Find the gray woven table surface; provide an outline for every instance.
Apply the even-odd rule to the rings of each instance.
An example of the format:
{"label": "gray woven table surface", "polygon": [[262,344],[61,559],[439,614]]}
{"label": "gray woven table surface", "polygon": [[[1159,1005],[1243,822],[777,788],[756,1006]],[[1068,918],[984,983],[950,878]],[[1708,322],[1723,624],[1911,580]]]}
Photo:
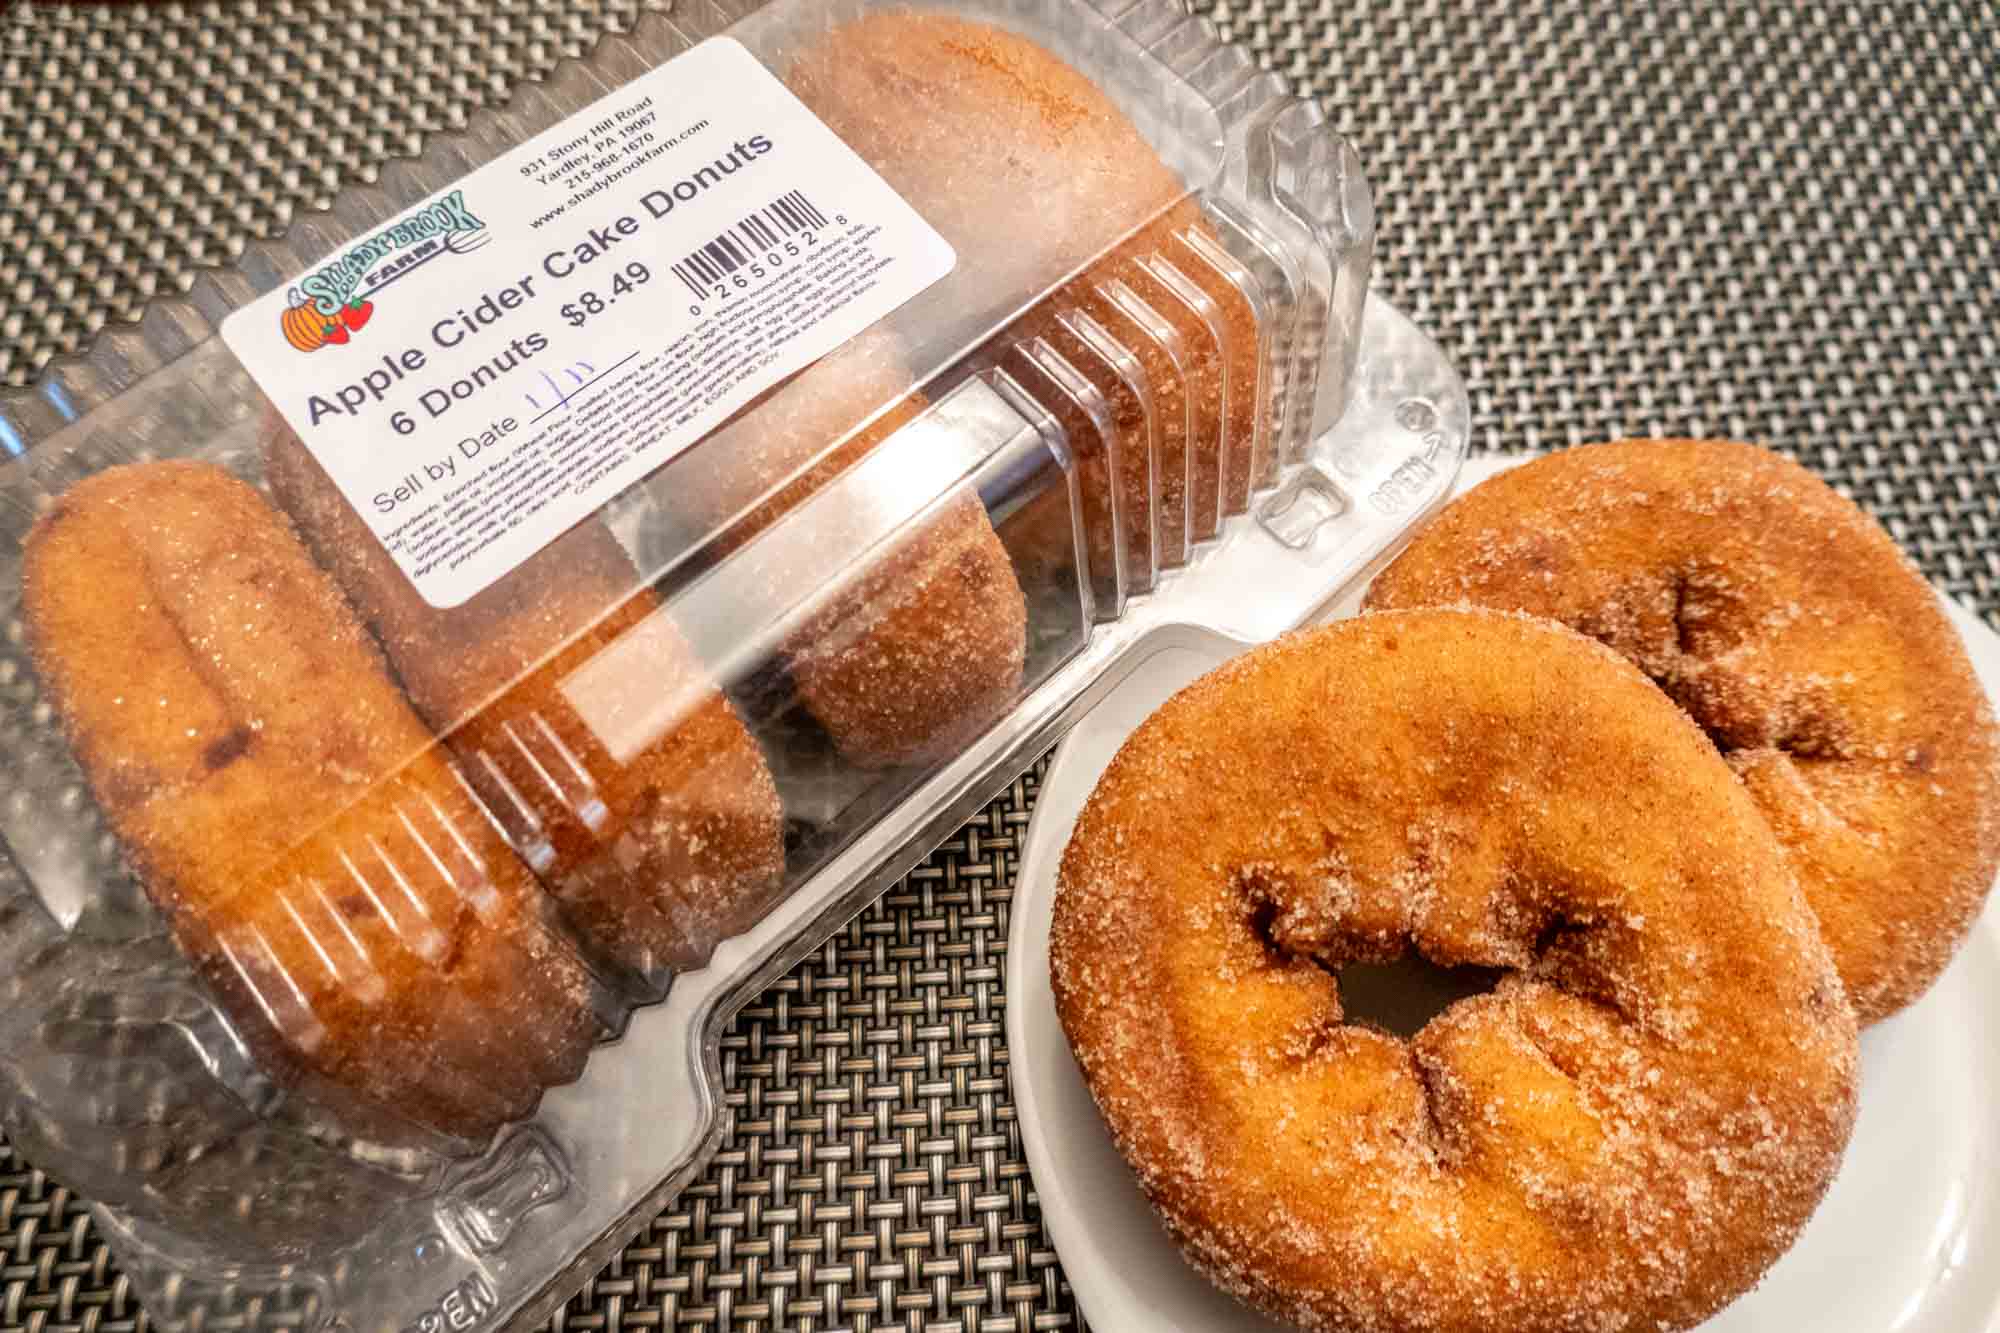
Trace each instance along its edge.
{"label": "gray woven table surface", "polygon": [[[1765,440],[1798,454],[1881,518],[1936,582],[2000,625],[2000,69],[2000,18],[1990,5],[1713,5],[1697,14],[1559,3],[1502,7],[1460,0],[1265,5],[1227,1],[1202,7],[1326,106],[1369,163],[1382,215],[1377,285],[1441,339],[1472,390],[1476,448],[1545,447],[1623,434],[1713,434]],[[560,1326],[1022,1330],[1079,1324],[1035,1206],[1007,1082],[1003,974],[1014,867],[1036,788],[1031,774],[739,1018],[725,1042],[729,1129],[703,1178],[558,1315]],[[121,319],[356,179],[635,16],[632,0],[392,0],[372,5],[295,2],[88,8],[16,5],[0,13],[0,382],[21,383],[108,320]],[[75,1197],[0,1146],[0,1329],[130,1328],[146,1322]]]}

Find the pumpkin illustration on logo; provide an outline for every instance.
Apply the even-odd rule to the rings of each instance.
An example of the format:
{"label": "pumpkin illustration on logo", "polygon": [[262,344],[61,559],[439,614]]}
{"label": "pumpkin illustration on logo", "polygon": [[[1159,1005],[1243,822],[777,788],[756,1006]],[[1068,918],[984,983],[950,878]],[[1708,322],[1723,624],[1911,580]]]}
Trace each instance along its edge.
{"label": "pumpkin illustration on logo", "polygon": [[288,305],[281,317],[281,327],[288,342],[300,351],[312,352],[329,343],[337,345],[346,343],[350,335],[346,325],[323,314],[314,302],[294,289],[288,293]]}

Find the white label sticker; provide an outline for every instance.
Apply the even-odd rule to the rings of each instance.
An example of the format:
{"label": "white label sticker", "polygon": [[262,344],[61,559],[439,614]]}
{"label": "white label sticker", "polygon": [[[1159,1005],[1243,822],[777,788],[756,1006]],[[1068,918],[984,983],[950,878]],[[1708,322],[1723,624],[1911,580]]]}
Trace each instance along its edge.
{"label": "white label sticker", "polygon": [[445,608],[467,600],[638,479],[692,444],[757,394],[843,343],[947,274],[956,260],[948,243],[735,40],[718,37],[660,66],[338,251],[287,290],[271,292],[224,321],[224,340],[430,603]]}

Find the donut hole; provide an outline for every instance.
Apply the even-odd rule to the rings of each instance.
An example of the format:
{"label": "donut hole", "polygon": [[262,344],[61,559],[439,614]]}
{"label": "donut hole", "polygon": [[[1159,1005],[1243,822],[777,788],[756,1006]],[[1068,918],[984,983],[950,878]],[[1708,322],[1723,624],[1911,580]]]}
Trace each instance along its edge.
{"label": "donut hole", "polygon": [[1470,965],[1446,967],[1432,962],[1414,951],[1395,961],[1383,963],[1355,963],[1332,970],[1338,982],[1344,1022],[1378,1028],[1405,1039],[1415,1037],[1427,1024],[1459,1001],[1492,992],[1508,970]]}
{"label": "donut hole", "polygon": [[1771,639],[1802,614],[1796,605],[1774,609],[1754,605],[1744,582],[1723,570],[1698,563],[1670,568],[1619,586],[1602,604],[1565,618],[1572,628],[1624,655],[1681,707],[1725,758],[1743,751],[1775,750],[1805,762],[1846,757],[1854,740],[1830,681],[1797,678],[1768,661]]}
{"label": "donut hole", "polygon": [[[1233,877],[1249,945],[1264,967],[1312,983],[1331,979],[1338,1006],[1337,1026],[1362,1028],[1408,1040],[1461,1001],[1495,992],[1510,975],[1524,977],[1627,1016],[1629,1006],[1607,970],[1621,926],[1582,905],[1616,896],[1611,885],[1575,883],[1575,867],[1532,859],[1507,866],[1491,892],[1488,922],[1468,931],[1464,923],[1420,925],[1406,911],[1338,875],[1296,877],[1273,865],[1246,866]],[[1337,851],[1329,851],[1327,865],[1346,865]],[[1431,859],[1419,851],[1415,861],[1429,868]]]}
{"label": "donut hole", "polygon": [[1511,969],[1476,965],[1445,966],[1429,960],[1404,940],[1321,939],[1302,929],[1298,913],[1288,912],[1259,882],[1250,897],[1248,921],[1252,934],[1262,946],[1268,965],[1281,968],[1306,964],[1332,975],[1338,988],[1343,1023],[1377,1029],[1407,1040],[1459,1000],[1492,992]]}

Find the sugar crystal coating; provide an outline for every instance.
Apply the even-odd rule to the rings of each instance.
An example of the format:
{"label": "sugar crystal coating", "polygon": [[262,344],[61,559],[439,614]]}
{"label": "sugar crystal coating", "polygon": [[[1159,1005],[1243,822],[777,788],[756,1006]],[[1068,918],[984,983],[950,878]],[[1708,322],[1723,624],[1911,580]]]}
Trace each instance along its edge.
{"label": "sugar crystal coating", "polygon": [[24,553],[23,604],[38,671],[57,704],[73,749],[146,890],[246,1041],[276,1076],[326,1094],[369,1131],[407,1121],[468,1139],[530,1112],[542,1088],[574,1079],[598,1030],[585,970],[539,922],[539,890],[391,679],[365,630],[283,520],[250,486],[205,463],[165,462],[121,466],[90,476],[59,497],[32,531]]}
{"label": "sugar crystal coating", "polygon": [[[1696,728],[1621,658],[1559,627],[1487,611],[1382,613],[1287,638],[1233,661],[1177,695],[1134,733],[1099,781],[1065,850],[1052,929],[1051,968],[1060,1018],[1102,1114],[1144,1190],[1191,1262],[1250,1304],[1307,1328],[1511,1333],[1691,1327],[1748,1289],[1793,1241],[1836,1171],[1854,1119],[1856,1024],[1812,917],[1752,802]],[[1336,971],[1347,962],[1395,957],[1409,949],[1440,965],[1505,969],[1495,991],[1456,1002],[1408,1041],[1344,1020]]]}
{"label": "sugar crystal coating", "polygon": [[1631,441],[1568,450],[1500,474],[1453,503],[1374,583],[1367,604],[1381,608],[1467,603],[1551,617],[1609,645],[1637,665],[1691,715],[1719,747],[1780,838],[1864,1024],[1889,1016],[1921,996],[1954,956],[2000,870],[2000,731],[1958,636],[1930,588],[1880,525],[1805,469],[1759,447],[1718,441]]}
{"label": "sugar crystal coating", "polygon": [[[1182,237],[1215,238],[1198,200],[1104,88],[1039,43],[1001,26],[944,14],[882,11],[842,23],[808,43],[786,71],[787,84],[951,242],[960,261],[941,287],[950,311],[915,303],[934,324],[915,329],[890,320],[914,348],[987,340],[973,360],[1008,372],[1062,422],[1079,475],[1086,556],[1101,589],[1121,565],[1128,589],[1149,589],[1160,564],[1178,560],[1186,542],[1215,536],[1219,512],[1247,507],[1259,410],[1261,335],[1251,303],[1198,260]],[[1180,335],[1188,360],[1173,368],[1155,344],[1103,316],[1102,292],[1119,282]],[[1019,355],[1035,340],[1045,341],[1100,402],[1104,420],[1093,422]],[[1107,332],[1154,398],[1150,415],[1114,365],[1078,336],[1080,314]],[[1023,540],[1028,547],[1066,548],[1067,530]],[[1179,289],[1164,287],[1144,264],[1179,276]]]}
{"label": "sugar crystal coating", "polygon": [[[757,744],[679,635],[608,529],[594,518],[578,524],[467,602],[447,610],[430,606],[294,434],[274,420],[265,439],[266,470],[273,492],[379,639],[418,711],[451,749],[496,812],[522,808],[551,855],[539,870],[575,928],[599,954],[642,974],[704,963],[718,941],[751,925],[774,893],[783,869],[782,815],[775,785]],[[676,700],[671,721],[628,757],[617,759],[569,701],[562,684],[576,669],[601,658],[628,634],[643,635],[649,650],[616,657],[635,697]]]}

